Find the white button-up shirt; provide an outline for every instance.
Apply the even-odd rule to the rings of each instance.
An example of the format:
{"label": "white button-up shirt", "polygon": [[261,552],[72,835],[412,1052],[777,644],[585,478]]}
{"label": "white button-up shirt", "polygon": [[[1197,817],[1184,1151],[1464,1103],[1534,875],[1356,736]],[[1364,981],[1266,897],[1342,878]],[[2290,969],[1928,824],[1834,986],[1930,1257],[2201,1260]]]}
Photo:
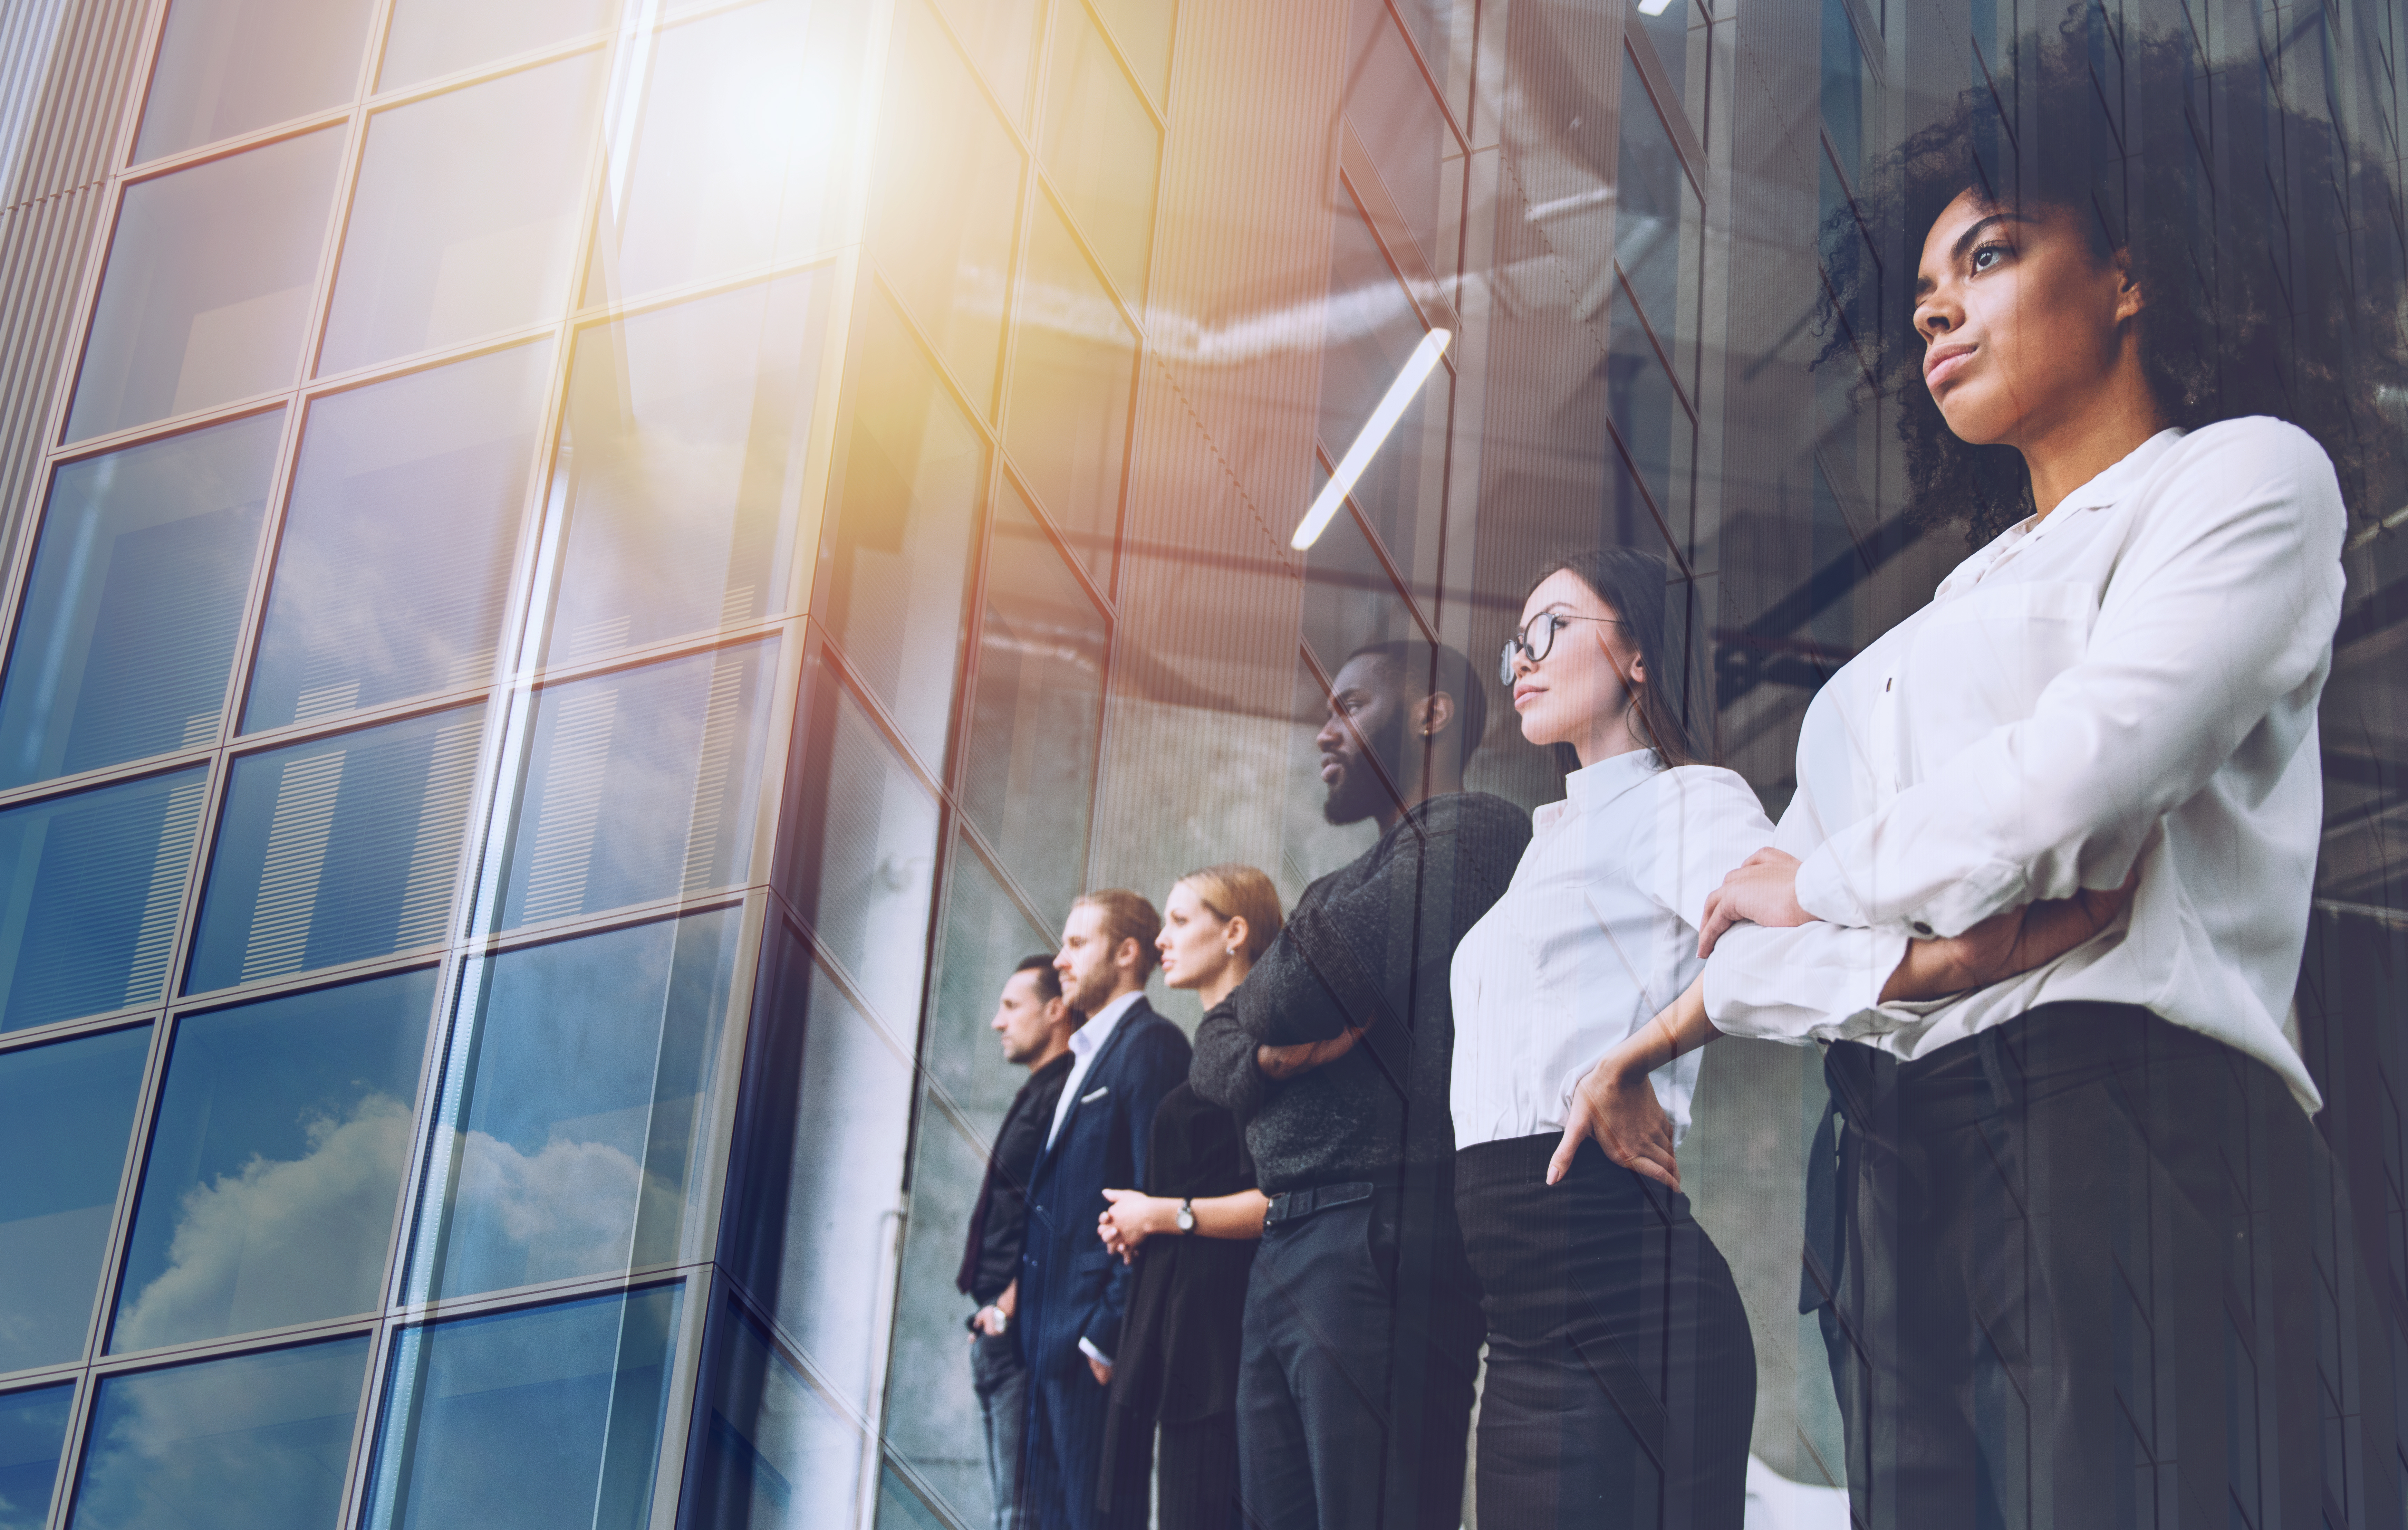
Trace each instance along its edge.
{"label": "white button-up shirt", "polygon": [[[1858,1039],[1909,1060],[2053,1001],[2126,1002],[2233,1046],[2275,1069],[2308,1110],[2320,1105],[2287,1022],[2304,940],[2323,812],[2316,714],[2342,599],[2344,511],[2330,462],[2308,436],[2286,423],[2256,417],[2157,435],[2041,518],[2014,527],[1956,568],[1931,600],[1842,668],[1810,704],[1798,746],[1798,787],[1774,843],[1801,859],[1797,897],[1821,922],[1784,931],[1739,926],[1707,965],[1707,1011],[1724,1032],[1792,1039]],[[2043,968],[1947,1001],[1884,1005],[1877,996],[1914,934],[1954,935],[2002,909],[2120,885],[2136,864],[2142,873],[2127,919]]]}
{"label": "white button-up shirt", "polygon": [[[1457,1148],[1562,1130],[1574,1088],[1601,1057],[1678,997],[1700,970],[1696,949],[1703,903],[1729,872],[1771,838],[1772,827],[1747,784],[1733,772],[1701,765],[1665,770],[1653,751],[1641,749],[1579,770],[1567,778],[1568,800],[1536,809],[1533,836],[1506,891],[1458,945],[1451,970],[1455,1028],[1450,1098]],[[1680,1134],[1687,1126],[1700,1055],[1694,1051],[1652,1074],[1651,1083]]]}
{"label": "white button-up shirt", "polygon": [[1068,1045],[1074,1061],[1063,1085],[1047,1139],[1049,1151],[1081,1092],[1095,1058],[1122,1018],[1142,995],[1142,990],[1131,990],[1108,1003],[1069,1036]]}

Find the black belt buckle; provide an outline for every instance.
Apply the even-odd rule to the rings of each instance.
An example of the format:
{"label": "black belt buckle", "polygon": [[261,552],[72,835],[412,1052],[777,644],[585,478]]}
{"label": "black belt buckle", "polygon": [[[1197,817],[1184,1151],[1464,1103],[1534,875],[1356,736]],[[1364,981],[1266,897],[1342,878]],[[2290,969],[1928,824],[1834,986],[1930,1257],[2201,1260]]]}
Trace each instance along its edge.
{"label": "black belt buckle", "polygon": [[1369,1199],[1376,1192],[1377,1186],[1368,1180],[1332,1184],[1283,1192],[1273,1197],[1265,1217],[1266,1226],[1298,1220],[1324,1210]]}

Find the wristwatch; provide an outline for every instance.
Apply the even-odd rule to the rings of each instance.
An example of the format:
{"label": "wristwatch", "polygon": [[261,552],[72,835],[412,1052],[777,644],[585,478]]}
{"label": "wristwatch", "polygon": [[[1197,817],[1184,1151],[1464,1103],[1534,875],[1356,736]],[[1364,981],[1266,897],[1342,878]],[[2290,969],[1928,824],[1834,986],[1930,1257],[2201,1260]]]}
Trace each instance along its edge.
{"label": "wristwatch", "polygon": [[1192,1198],[1182,1198],[1176,1218],[1176,1224],[1181,1234],[1191,1234],[1195,1231],[1197,1220],[1193,1208]]}

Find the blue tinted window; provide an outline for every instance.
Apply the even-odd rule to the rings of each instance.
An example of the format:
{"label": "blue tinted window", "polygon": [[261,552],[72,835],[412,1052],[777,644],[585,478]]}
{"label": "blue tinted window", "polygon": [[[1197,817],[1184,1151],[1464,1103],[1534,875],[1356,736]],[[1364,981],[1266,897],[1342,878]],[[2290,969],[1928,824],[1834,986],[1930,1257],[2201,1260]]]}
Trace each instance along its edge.
{"label": "blue tinted window", "polygon": [[310,411],[282,530],[273,587],[243,721],[247,731],[266,729],[487,680],[492,671],[550,366],[551,347],[538,343],[458,363],[318,401]]}
{"label": "blue tinted window", "polygon": [[71,1410],[72,1384],[0,1395],[0,1530],[39,1530],[46,1523]]}
{"label": "blue tinted window", "polygon": [[340,1515],[343,1480],[370,1340],[362,1337],[108,1378],[101,1381],[69,1523],[74,1530],[327,1530]]}
{"label": "blue tinted window", "polygon": [[682,1291],[672,1286],[405,1330],[396,1344],[374,1466],[367,1523],[381,1530],[492,1525],[519,1530],[636,1530],[647,1523]]}
{"label": "blue tinted window", "polygon": [[78,1360],[82,1354],[150,1034],[145,1026],[0,1055],[0,1160],[8,1169],[0,1178],[0,1372]]}
{"label": "blue tinted window", "polygon": [[365,1311],[378,1305],[396,1193],[408,1164],[414,1097],[438,974],[426,969],[179,1018],[142,1183],[110,1345],[116,1351],[158,1347]]}
{"label": "blue tinted window", "polygon": [[729,908],[507,952],[472,966],[465,976],[408,1290],[413,1300],[489,1291],[655,1264],[698,1254],[707,1206],[698,1193],[718,1051],[742,920]]}
{"label": "blue tinted window", "polygon": [[860,1435],[745,1319],[727,1309],[717,1321],[681,1523],[685,1530],[795,1530],[858,1522],[853,1505],[859,1484]]}
{"label": "blue tinted window", "polygon": [[511,816],[499,926],[511,928],[747,880],[775,643],[756,643],[548,687],[537,696],[528,758]]}
{"label": "blue tinted window", "polygon": [[235,762],[184,991],[201,991],[385,954],[443,938],[467,816],[483,708],[469,706],[265,752]]}
{"label": "blue tinted window", "polygon": [[0,787],[11,787],[217,741],[228,672],[236,650],[281,420],[273,412],[66,465],[55,475],[0,701]]}
{"label": "blue tinted window", "polygon": [[0,865],[12,869],[5,894],[0,894],[0,972],[5,972],[5,1008],[0,1008],[0,1031],[16,1030],[150,1003],[163,991],[204,801],[206,771],[195,769],[31,803],[0,813]]}

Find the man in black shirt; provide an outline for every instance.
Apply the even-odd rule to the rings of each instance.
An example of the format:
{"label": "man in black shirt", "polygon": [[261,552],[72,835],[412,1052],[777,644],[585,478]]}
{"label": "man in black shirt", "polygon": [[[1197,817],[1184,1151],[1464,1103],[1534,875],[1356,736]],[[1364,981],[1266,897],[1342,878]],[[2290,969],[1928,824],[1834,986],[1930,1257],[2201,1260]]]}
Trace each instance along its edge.
{"label": "man in black shirt", "polygon": [[1370,851],[1307,888],[1283,931],[1236,993],[1235,1016],[1210,1017],[1195,1039],[1194,1090],[1239,1114],[1270,1207],[1247,1300],[1238,1397],[1241,1484],[1250,1523],[1268,1530],[1453,1530],[1459,1521],[1469,1407],[1484,1326],[1453,1204],[1451,960],[1456,944],[1505,889],[1530,834],[1528,815],[1498,798],[1462,790],[1462,769],[1484,730],[1485,695],[1469,663],[1453,649],[1398,642],[1355,653],[1334,677],[1329,719],[1317,737],[1330,823],[1377,820],[1383,832]]}
{"label": "man in black shirt", "polygon": [[1025,1241],[1027,1185],[1073,1061],[1068,1040],[1082,1018],[1068,1005],[1050,955],[1025,958],[1006,982],[991,1027],[1001,1036],[1005,1060],[1031,1070],[1004,1116],[974,1207],[957,1286],[982,1306],[969,1321],[974,1388],[979,1400],[995,1508],[994,1530],[1020,1530],[1025,1523],[1020,1488],[1028,1368],[1010,1321],[1017,1308],[1017,1268]]}

